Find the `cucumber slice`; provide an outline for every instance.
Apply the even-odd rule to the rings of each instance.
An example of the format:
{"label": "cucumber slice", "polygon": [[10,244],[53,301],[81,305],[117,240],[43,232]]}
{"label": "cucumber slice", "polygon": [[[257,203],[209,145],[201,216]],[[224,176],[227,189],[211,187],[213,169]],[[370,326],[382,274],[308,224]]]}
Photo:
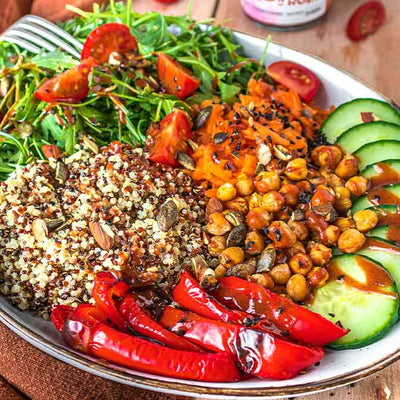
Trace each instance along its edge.
{"label": "cucumber slice", "polygon": [[382,121],[376,121],[378,122],[373,122],[357,125],[342,133],[337,140],[338,143],[346,153],[353,153],[361,147],[369,143],[385,140],[391,140],[400,141],[400,125]]}
{"label": "cucumber slice", "polygon": [[370,180],[372,188],[377,186],[395,183],[400,182],[400,160],[384,160],[384,161],[371,165],[364,169],[360,174]]}
{"label": "cucumber slice", "polygon": [[341,255],[331,259],[331,277],[329,282],[324,286],[315,290],[313,301],[309,308],[334,322],[340,321],[343,326],[352,330],[348,334],[329,345],[334,349],[345,349],[358,348],[373,343],[379,339],[396,323],[398,316],[398,298],[392,278],[381,266],[365,257],[353,255]]}
{"label": "cucumber slice", "polygon": [[356,254],[365,256],[382,265],[391,275],[396,284],[396,286],[400,291],[400,247],[380,239],[374,238],[367,238],[366,242],[362,248],[356,252]]}
{"label": "cucumber slice", "polygon": [[367,166],[389,159],[400,159],[400,142],[391,140],[384,140],[372,143],[368,143],[357,150],[354,154],[359,160],[359,166],[360,170],[364,170]]}
{"label": "cucumber slice", "polygon": [[382,239],[390,242],[397,245],[400,245],[400,226],[392,225],[386,225],[382,226],[376,227],[369,231],[368,236],[370,237]]}
{"label": "cucumber slice", "polygon": [[[380,188],[376,188],[370,191],[366,194],[356,199],[353,204],[350,212],[354,215],[356,212],[367,208],[377,206],[371,200],[375,195],[380,196],[380,200],[374,200],[379,203],[379,208],[383,205],[391,205],[396,207],[396,205],[400,206],[400,183],[398,184],[390,185],[386,185]],[[383,193],[386,196],[382,196]]]}
{"label": "cucumber slice", "polygon": [[386,102],[374,99],[366,98],[361,98],[345,103],[340,106],[326,119],[321,128],[329,143],[334,143],[339,136],[344,132],[354,126],[364,122],[361,117],[361,113],[372,113],[376,121],[382,120],[396,124],[400,124],[400,114],[396,109]]}

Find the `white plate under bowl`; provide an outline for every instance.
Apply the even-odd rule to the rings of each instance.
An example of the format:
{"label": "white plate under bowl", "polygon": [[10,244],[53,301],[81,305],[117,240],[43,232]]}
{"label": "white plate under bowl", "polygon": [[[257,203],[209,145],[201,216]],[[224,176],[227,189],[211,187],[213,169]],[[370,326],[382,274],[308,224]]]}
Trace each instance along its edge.
{"label": "white plate under bowl", "polygon": [[[171,394],[193,396],[199,398],[240,399],[271,399],[315,393],[362,379],[371,374],[378,371],[400,358],[400,325],[395,326],[383,339],[372,345],[360,349],[335,352],[328,350],[320,365],[311,369],[307,373],[286,381],[275,381],[254,379],[236,383],[205,383],[167,378],[126,369],[88,357],[73,351],[64,345],[59,334],[51,324],[33,316],[27,312],[21,312],[7,302],[6,298],[0,297],[0,320],[20,336],[38,348],[60,360],[94,374],[125,384]],[[280,59],[292,60],[314,71],[322,81],[322,87],[316,99],[317,104],[324,107],[335,105],[360,97],[383,98],[380,94],[349,75],[313,57],[271,42],[268,49],[267,64]],[[241,33],[235,33],[236,38],[243,46],[248,57],[260,58],[266,41]]]}

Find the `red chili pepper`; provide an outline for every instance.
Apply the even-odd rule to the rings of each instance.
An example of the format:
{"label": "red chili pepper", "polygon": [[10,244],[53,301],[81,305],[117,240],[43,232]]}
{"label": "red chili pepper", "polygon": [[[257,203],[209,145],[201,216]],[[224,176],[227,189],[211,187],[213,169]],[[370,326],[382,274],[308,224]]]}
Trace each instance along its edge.
{"label": "red chili pepper", "polygon": [[116,301],[121,301],[129,291],[130,289],[129,285],[122,281],[118,281],[119,277],[117,276],[117,272],[111,272],[107,271],[98,273],[94,281],[94,285],[92,291],[92,296],[98,306],[116,326],[120,330],[126,332],[127,330],[127,324],[119,313],[116,305]]}
{"label": "red chili pepper", "polygon": [[77,309],[71,306],[60,305],[56,305],[52,310],[50,318],[56,328],[59,332],[61,332],[65,321],[69,315],[73,313],[73,312]]}
{"label": "red chili pepper", "polygon": [[137,333],[144,335],[152,339],[154,339],[162,343],[171,348],[187,351],[198,352],[202,352],[203,349],[187,340],[167,330],[151,318],[137,302],[133,295],[127,295],[119,306],[119,311],[121,315]]}
{"label": "red chili pepper", "polygon": [[226,353],[220,353],[216,354],[191,352],[172,349],[118,331],[104,324],[105,316],[97,307],[89,306],[69,316],[65,321],[62,332],[64,340],[71,348],[108,361],[130,368],[150,373],[177,378],[214,382],[231,382],[240,380],[241,376],[232,357]]}
{"label": "red chili pepper", "polygon": [[301,371],[319,361],[323,356],[323,349],[308,347],[282,340],[272,335],[260,332],[238,325],[207,319],[191,312],[179,310],[171,307],[166,307],[159,322],[166,327],[203,346],[212,351],[222,351],[231,353],[239,362],[242,368],[246,373],[254,375],[260,378],[287,379],[294,377]]}
{"label": "red chili pepper", "polygon": [[324,346],[341,337],[347,334],[349,330],[344,329],[321,316],[295,303],[289,299],[272,292],[264,288],[259,284],[246,281],[236,277],[227,277],[219,280],[219,286],[213,293],[217,299],[227,306],[247,312],[258,315],[271,321],[280,329],[285,332],[295,340],[315,346]]}
{"label": "red chili pepper", "polygon": [[198,282],[193,278],[189,272],[185,270],[182,273],[179,282],[172,293],[174,301],[178,303],[182,307],[208,318],[219,320],[225,322],[242,323],[246,321],[249,315],[243,312],[229,309],[211,297],[205,290],[201,288]]}

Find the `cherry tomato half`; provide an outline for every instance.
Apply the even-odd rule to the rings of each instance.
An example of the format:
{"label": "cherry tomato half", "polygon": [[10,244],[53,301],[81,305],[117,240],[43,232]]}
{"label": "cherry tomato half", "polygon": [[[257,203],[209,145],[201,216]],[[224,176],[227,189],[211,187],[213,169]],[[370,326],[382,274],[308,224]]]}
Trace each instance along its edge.
{"label": "cherry tomato half", "polygon": [[290,61],[279,61],[271,64],[267,67],[267,72],[269,76],[279,83],[291,89],[295,90],[302,99],[307,102],[312,100],[317,92],[320,84],[319,80],[313,72],[306,68],[300,65]]}
{"label": "cherry tomato half", "polygon": [[346,31],[349,38],[354,41],[359,41],[370,35],[376,31],[379,26],[383,24],[386,18],[386,11],[384,6],[382,2],[373,0],[365,3],[355,10],[348,23]]}
{"label": "cherry tomato half", "polygon": [[35,92],[35,96],[41,100],[50,103],[62,102],[75,103],[86,97],[89,92],[89,87],[88,76],[91,71],[92,67],[96,66],[97,62],[91,57],[82,61],[80,64],[45,81],[41,85]]}
{"label": "cherry tomato half", "polygon": [[186,152],[188,148],[187,139],[191,138],[191,122],[189,117],[186,112],[180,109],[175,109],[160,122],[156,124],[152,124],[147,133],[150,136],[146,143],[146,145],[149,150],[150,160],[154,162],[172,166],[180,166],[176,159],[176,155],[178,151]]}
{"label": "cherry tomato half", "polygon": [[88,58],[90,56],[94,57],[99,63],[104,63],[108,62],[110,54],[113,52],[121,53],[122,54],[131,51],[136,52],[138,48],[135,36],[131,35],[129,27],[127,25],[116,23],[107,23],[96,28],[89,34],[84,44],[81,54],[81,60]]}
{"label": "cherry tomato half", "polygon": [[169,94],[175,95],[180,99],[184,99],[194,93],[200,85],[200,80],[194,76],[192,72],[164,53],[158,53],[157,66],[158,77],[164,87]]}

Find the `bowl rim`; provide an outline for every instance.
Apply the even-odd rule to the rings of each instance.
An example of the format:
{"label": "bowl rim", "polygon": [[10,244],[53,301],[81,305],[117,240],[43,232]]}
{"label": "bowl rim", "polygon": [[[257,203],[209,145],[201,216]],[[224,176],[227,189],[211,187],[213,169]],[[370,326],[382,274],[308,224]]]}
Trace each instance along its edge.
{"label": "bowl rim", "polygon": [[[63,362],[101,377],[144,389],[172,394],[192,396],[200,396],[204,398],[241,398],[268,399],[313,394],[362,380],[384,369],[400,359],[400,347],[384,357],[357,370],[320,381],[300,384],[294,384],[289,387],[272,387],[234,388],[220,388],[201,386],[193,384],[173,381],[166,381],[139,375],[133,370],[129,372],[110,366],[110,363],[101,360],[93,361],[72,350],[66,349],[42,336],[29,327],[23,325],[5,310],[0,307],[0,321],[30,344]],[[317,56],[297,48],[285,45],[272,39],[271,43],[313,58],[343,73],[374,92],[394,107],[399,107],[396,103],[372,86],[340,67],[328,62]],[[265,40],[259,36],[249,33],[243,30],[232,29],[233,33],[250,37],[260,40]]]}

